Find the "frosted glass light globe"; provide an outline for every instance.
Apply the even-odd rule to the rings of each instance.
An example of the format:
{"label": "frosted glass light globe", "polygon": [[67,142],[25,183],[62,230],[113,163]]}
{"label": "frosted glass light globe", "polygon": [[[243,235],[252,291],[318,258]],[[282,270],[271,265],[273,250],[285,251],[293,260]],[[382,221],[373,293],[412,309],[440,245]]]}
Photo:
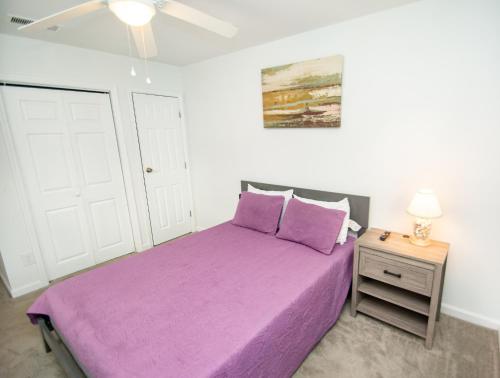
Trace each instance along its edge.
{"label": "frosted glass light globe", "polygon": [[156,9],[152,0],[109,0],[109,9],[122,21],[131,26],[141,26],[148,23],[156,13]]}

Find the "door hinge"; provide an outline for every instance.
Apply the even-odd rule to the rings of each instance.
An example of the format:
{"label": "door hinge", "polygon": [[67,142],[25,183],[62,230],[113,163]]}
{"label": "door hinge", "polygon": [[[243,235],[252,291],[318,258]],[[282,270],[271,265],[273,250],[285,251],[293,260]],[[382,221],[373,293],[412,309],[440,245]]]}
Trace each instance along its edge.
{"label": "door hinge", "polygon": [[192,211],[190,210],[189,212],[189,216],[192,217]]}
{"label": "door hinge", "polygon": [[183,118],[182,117],[180,110],[178,114],[179,118]]}
{"label": "door hinge", "polygon": [[185,169],[187,169],[187,164],[185,161],[184,164]]}

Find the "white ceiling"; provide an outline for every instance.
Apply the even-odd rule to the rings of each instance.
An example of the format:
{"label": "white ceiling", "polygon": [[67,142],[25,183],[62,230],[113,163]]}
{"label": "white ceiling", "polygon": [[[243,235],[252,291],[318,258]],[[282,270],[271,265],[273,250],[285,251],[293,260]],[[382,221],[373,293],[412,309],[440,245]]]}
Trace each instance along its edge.
{"label": "white ceiling", "polygon": [[[153,60],[176,65],[185,65],[244,48],[260,44],[295,34],[409,3],[416,0],[185,0],[179,1],[236,25],[239,29],[237,36],[232,39],[227,39],[163,14],[157,14],[152,21],[159,52]],[[65,23],[58,32],[48,31],[34,33],[18,32],[17,26],[9,23],[10,15],[15,15],[38,19],[83,2],[78,0],[0,0],[0,33],[18,35],[124,55],[128,55],[128,49],[125,26],[107,8]]]}

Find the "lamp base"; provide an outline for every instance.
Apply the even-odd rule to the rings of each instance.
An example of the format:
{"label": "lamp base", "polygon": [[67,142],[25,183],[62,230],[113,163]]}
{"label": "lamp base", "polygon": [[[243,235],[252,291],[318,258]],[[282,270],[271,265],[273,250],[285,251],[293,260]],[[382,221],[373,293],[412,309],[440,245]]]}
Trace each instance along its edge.
{"label": "lamp base", "polygon": [[432,226],[431,225],[431,219],[417,218],[414,225],[414,234],[410,238],[410,242],[415,245],[425,247],[431,245],[430,235]]}
{"label": "lamp base", "polygon": [[413,235],[411,235],[410,238],[410,243],[411,243],[418,246],[425,247],[429,246],[431,244],[431,240],[429,239],[419,239],[417,238]]}

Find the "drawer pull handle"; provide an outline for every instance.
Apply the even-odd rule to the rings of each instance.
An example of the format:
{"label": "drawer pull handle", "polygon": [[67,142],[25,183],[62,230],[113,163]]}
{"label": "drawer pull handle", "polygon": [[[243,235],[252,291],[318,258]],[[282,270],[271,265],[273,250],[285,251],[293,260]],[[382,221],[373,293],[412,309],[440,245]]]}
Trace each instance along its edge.
{"label": "drawer pull handle", "polygon": [[394,273],[390,271],[386,270],[382,271],[385,272],[383,273],[389,275],[399,278],[401,278],[402,274],[401,276],[401,273]]}

